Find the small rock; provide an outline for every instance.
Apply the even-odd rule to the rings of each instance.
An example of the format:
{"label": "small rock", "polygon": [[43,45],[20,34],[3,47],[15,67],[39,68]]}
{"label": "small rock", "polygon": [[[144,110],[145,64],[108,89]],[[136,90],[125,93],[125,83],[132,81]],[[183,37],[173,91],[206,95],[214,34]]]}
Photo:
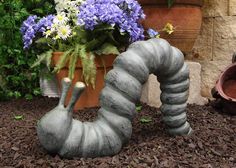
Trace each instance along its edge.
{"label": "small rock", "polygon": [[229,160],[230,162],[234,162],[236,160],[232,157],[230,157]]}
{"label": "small rock", "polygon": [[169,163],[168,160],[165,160],[161,162],[160,165],[162,167],[169,167]]}
{"label": "small rock", "polygon": [[36,163],[39,165],[41,165],[45,162],[44,159],[39,159]]}
{"label": "small rock", "polygon": [[200,149],[203,149],[203,145],[201,141],[198,141],[197,144]]}
{"label": "small rock", "polygon": [[214,167],[210,164],[203,164],[203,165],[199,167],[203,168],[212,168]]}
{"label": "small rock", "polygon": [[12,147],[11,149],[15,151],[18,151],[20,149],[17,147]]}
{"label": "small rock", "polygon": [[196,145],[192,143],[191,142],[188,146],[191,148],[195,149],[196,147]]}
{"label": "small rock", "polygon": [[[20,154],[16,152],[14,155],[13,160],[17,159],[20,155]],[[1,158],[1,157],[0,156],[0,158]]]}

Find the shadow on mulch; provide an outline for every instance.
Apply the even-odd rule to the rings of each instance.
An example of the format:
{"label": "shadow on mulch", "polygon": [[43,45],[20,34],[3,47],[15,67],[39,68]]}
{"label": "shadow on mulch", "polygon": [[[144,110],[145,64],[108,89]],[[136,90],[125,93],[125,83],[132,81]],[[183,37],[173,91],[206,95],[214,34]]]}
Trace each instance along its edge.
{"label": "shadow on mulch", "polygon": [[[205,106],[189,105],[187,111],[188,119],[195,133],[188,137],[169,137],[165,132],[163,123],[161,121],[161,115],[158,109],[143,105],[143,107],[136,117],[133,123],[133,133],[130,142],[121,151],[118,155],[111,157],[107,157],[91,159],[76,158],[73,160],[62,159],[57,156],[49,156],[46,152],[40,145],[36,133],[36,127],[37,120],[41,118],[44,114],[57,104],[58,99],[42,98],[35,98],[33,101],[27,101],[22,99],[13,101],[0,103],[0,167],[16,167],[58,167],[60,168],[64,167],[68,168],[81,167],[99,167],[103,168],[108,167],[136,168],[141,167],[164,167],[168,168],[177,167],[188,167],[186,168],[197,167],[207,168],[216,167],[236,167],[236,117],[218,113],[210,106]],[[96,116],[97,108],[80,111],[74,117],[83,120],[93,120]],[[148,123],[141,123],[140,120],[143,116],[151,117],[152,121]],[[15,120],[14,115],[23,115],[23,120]]]}

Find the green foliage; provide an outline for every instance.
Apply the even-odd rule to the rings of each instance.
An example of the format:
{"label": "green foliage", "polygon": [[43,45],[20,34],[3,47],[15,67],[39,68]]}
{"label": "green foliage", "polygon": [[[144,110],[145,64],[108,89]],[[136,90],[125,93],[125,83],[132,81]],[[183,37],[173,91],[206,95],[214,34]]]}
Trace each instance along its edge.
{"label": "green foliage", "polygon": [[142,110],[142,106],[141,105],[137,105],[136,107],[136,111],[139,112]]}
{"label": "green foliage", "polygon": [[14,118],[16,120],[23,120],[23,115],[15,115]]}
{"label": "green foliage", "polygon": [[91,84],[93,88],[95,87],[96,71],[96,66],[94,61],[96,57],[100,56],[102,60],[102,55],[112,54],[117,55],[119,54],[119,44],[128,44],[128,38],[124,35],[119,35],[124,38],[115,38],[119,40],[126,41],[125,43],[119,41],[113,40],[115,39],[114,35],[118,33],[116,28],[109,25],[102,25],[97,27],[92,31],[85,30],[78,26],[73,27],[73,32],[77,35],[70,37],[65,41],[57,40],[52,43],[53,39],[43,37],[36,40],[36,45],[47,46],[50,48],[49,50],[39,56],[37,60],[33,65],[33,67],[40,65],[43,61],[49,68],[51,55],[52,51],[60,51],[64,52],[54,69],[53,72],[58,72],[64,67],[68,64],[69,70],[68,77],[73,80],[75,68],[77,60],[81,60],[81,62],[83,69],[82,78],[83,76],[84,81],[87,85]]}
{"label": "green foliage", "polygon": [[168,4],[169,9],[172,5],[173,5],[174,1],[175,0],[167,0]]}
{"label": "green foliage", "polygon": [[140,122],[144,124],[152,122],[152,118],[147,116],[144,116],[140,118]]}
{"label": "green foliage", "polygon": [[54,4],[53,0],[0,0],[0,17],[1,15],[0,24],[0,100],[4,100],[8,99],[13,98],[25,97],[29,99],[34,95],[40,95],[39,88],[38,79],[40,67],[36,67],[32,69],[29,67],[35,62],[36,54],[40,52],[39,50],[32,50],[27,52],[23,51],[22,37],[19,30],[22,23],[28,16],[32,14],[36,14],[42,16],[48,13],[54,13]]}

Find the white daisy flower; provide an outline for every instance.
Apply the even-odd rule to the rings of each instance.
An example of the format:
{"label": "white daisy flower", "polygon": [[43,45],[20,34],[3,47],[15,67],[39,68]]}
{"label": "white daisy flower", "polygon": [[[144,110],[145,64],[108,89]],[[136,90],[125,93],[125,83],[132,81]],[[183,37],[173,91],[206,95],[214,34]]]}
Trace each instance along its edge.
{"label": "white daisy flower", "polygon": [[57,30],[58,35],[61,39],[65,40],[70,36],[72,31],[69,25],[62,25],[58,27]]}
{"label": "white daisy flower", "polygon": [[78,7],[84,2],[86,1],[84,0],[54,0],[56,5],[55,8],[57,12],[57,13],[66,12],[68,17],[72,17],[70,16],[75,17],[79,12]]}
{"label": "white daisy flower", "polygon": [[68,2],[70,2],[70,0],[54,0],[55,4],[56,4],[55,8],[57,12],[57,13],[61,13],[62,12],[67,8],[68,8]]}
{"label": "white daisy flower", "polygon": [[59,25],[67,23],[67,22],[69,19],[69,18],[65,16],[67,15],[63,12],[58,14],[57,14],[53,21],[54,24],[58,24]]}

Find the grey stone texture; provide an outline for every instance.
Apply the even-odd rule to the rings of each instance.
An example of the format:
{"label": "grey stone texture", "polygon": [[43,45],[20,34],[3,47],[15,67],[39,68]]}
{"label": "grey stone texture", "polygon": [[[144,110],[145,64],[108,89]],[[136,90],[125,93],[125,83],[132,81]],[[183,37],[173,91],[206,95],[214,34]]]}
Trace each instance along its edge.
{"label": "grey stone texture", "polygon": [[71,82],[66,77],[62,82],[62,94],[58,106],[49,112],[38,122],[37,131],[39,139],[43,147],[50,153],[57,153],[63,157],[67,158],[71,158],[75,156],[84,157],[95,157],[113,155],[117,154],[125,143],[130,139],[132,132],[132,120],[137,113],[135,103],[140,100],[143,84],[148,80],[149,74],[155,74],[160,83],[161,93],[160,98],[162,102],[161,111],[163,114],[163,120],[166,125],[167,132],[172,136],[179,135],[189,135],[192,131],[190,125],[187,121],[186,109],[189,90],[189,72],[188,67],[184,61],[184,56],[177,48],[170,46],[168,42],[162,39],[149,39],[151,40],[135,42],[131,45],[126,52],[119,55],[114,62],[114,68],[106,74],[105,86],[101,92],[100,97],[100,103],[101,107],[98,112],[98,118],[93,122],[83,122],[73,119],[73,107],[86,85],[80,82],[76,83],[70,103],[67,107],[63,106],[67,91]]}
{"label": "grey stone texture", "polygon": [[192,53],[187,54],[187,58],[200,63],[202,67],[201,78],[202,78],[201,87],[202,88],[201,92],[202,96],[207,97],[211,97],[211,90],[214,86],[220,74],[227,66],[231,64],[231,57],[233,53],[236,49],[236,0],[204,0],[204,6],[202,10],[203,12],[203,21],[201,31],[195,44]]}

